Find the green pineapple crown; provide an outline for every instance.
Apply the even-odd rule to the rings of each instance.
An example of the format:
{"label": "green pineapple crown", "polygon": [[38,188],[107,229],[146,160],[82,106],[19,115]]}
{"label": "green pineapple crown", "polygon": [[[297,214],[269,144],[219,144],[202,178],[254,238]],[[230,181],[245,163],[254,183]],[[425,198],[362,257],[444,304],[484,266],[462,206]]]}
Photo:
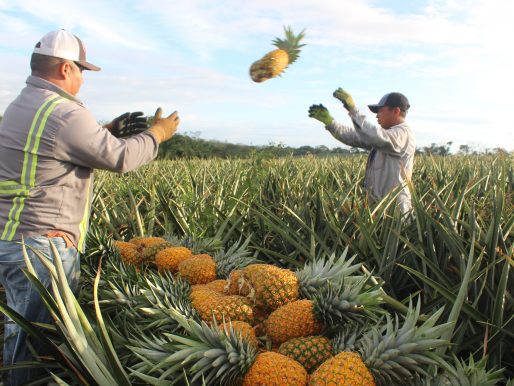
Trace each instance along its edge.
{"label": "green pineapple crown", "polygon": [[[349,281],[348,277],[360,269],[361,264],[352,264],[356,257],[356,255],[348,259],[347,256],[348,246],[336,261],[334,253],[328,259],[324,258],[320,258],[307,263],[302,269],[296,271],[295,273],[299,281],[300,293],[302,298],[312,299],[323,288],[327,287],[328,283],[336,283],[345,280]],[[355,276],[355,278],[363,278],[361,277]]]}
{"label": "green pineapple crown", "polygon": [[137,342],[133,339],[130,349],[140,356],[145,358],[146,365],[141,365],[135,375],[152,384],[159,384],[152,382],[162,381],[163,377],[162,372],[159,379],[147,374],[153,370],[165,370],[166,379],[180,380],[182,378],[192,382],[201,381],[205,384],[235,385],[240,384],[243,378],[256,359],[257,352],[253,345],[242,338],[241,334],[231,327],[221,329],[214,323],[212,327],[203,322],[199,323],[182,315],[178,310],[171,308],[170,313],[188,335],[163,334],[163,336]]}
{"label": "green pineapple crown", "polygon": [[379,288],[376,286],[367,286],[366,283],[370,277],[362,277],[359,281],[351,280],[343,280],[342,282],[335,284],[329,282],[327,287],[318,292],[313,299],[314,305],[314,312],[318,320],[326,327],[330,329],[337,329],[344,325],[350,321],[363,322],[365,318],[377,319],[377,317],[386,311],[379,306],[383,302]]}
{"label": "green pineapple crown", "polygon": [[303,39],[305,35],[304,33],[305,29],[300,32],[299,34],[295,35],[292,30],[290,26],[287,27],[284,27],[285,39],[276,38],[271,42],[279,49],[281,49],[287,52],[289,57],[288,62],[290,64],[294,62],[299,56],[300,48],[306,45],[298,43]]}
{"label": "green pineapple crown", "polygon": [[437,311],[420,326],[416,326],[420,312],[420,300],[414,310],[411,302],[405,319],[401,328],[397,315],[394,324],[389,314],[385,325],[375,327],[365,334],[358,343],[360,354],[364,362],[373,375],[377,385],[406,384],[417,374],[428,376],[425,368],[429,365],[447,366],[443,358],[434,351],[435,348],[445,346],[450,343],[440,337],[451,327],[451,323],[435,324],[443,312],[442,308]]}
{"label": "green pineapple crown", "polygon": [[[487,357],[483,357],[479,361],[475,362],[473,356],[470,355],[468,362],[460,359],[453,355],[453,361],[454,365],[449,365],[444,372],[433,377],[418,377],[412,380],[409,386],[497,386],[503,379],[502,369],[498,370],[487,370],[486,366],[487,362]],[[510,385],[508,382],[506,386],[514,385],[514,381]]]}
{"label": "green pineapple crown", "polygon": [[233,270],[241,269],[251,264],[257,263],[260,261],[250,254],[252,253],[247,248],[250,241],[249,237],[246,241],[241,244],[241,239],[239,242],[235,243],[227,250],[222,249],[215,253],[213,257],[216,264],[216,273],[218,278],[223,279],[227,279]]}

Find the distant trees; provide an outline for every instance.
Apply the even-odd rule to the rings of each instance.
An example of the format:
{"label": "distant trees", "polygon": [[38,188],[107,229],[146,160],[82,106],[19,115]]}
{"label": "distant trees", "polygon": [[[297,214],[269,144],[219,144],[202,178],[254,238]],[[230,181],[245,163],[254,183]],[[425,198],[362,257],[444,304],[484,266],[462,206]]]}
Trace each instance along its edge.
{"label": "distant trees", "polygon": [[314,147],[310,146],[303,146],[296,148],[286,146],[282,143],[270,143],[267,145],[257,146],[251,145],[235,144],[213,140],[205,140],[186,134],[176,134],[171,141],[168,141],[161,144],[159,149],[158,158],[162,159],[185,158],[210,158],[214,157],[223,158],[248,158],[257,155],[264,158],[272,158],[288,156],[302,156],[309,155],[322,156],[347,155],[359,153],[359,149],[350,149],[338,148],[330,149],[326,146],[322,145]]}
{"label": "distant trees", "polygon": [[418,153],[431,155],[435,155],[446,156],[450,154],[450,150],[452,143],[454,142],[450,141],[444,144],[440,144],[432,143],[430,147],[426,146],[421,148],[416,149],[417,154]]}

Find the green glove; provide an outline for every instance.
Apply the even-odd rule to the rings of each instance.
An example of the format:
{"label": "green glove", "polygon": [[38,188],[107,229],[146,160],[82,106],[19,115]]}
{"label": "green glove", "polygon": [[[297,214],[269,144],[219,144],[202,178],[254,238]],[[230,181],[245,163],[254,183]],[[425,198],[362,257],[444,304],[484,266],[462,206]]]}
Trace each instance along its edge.
{"label": "green glove", "polygon": [[341,88],[336,89],[333,94],[334,97],[342,102],[344,106],[347,110],[352,110],[356,108],[355,103],[351,95],[347,92]]}
{"label": "green glove", "polygon": [[329,113],[328,109],[321,104],[317,105],[314,105],[310,106],[309,111],[309,117],[313,118],[323,123],[327,126],[333,121],[333,117]]}

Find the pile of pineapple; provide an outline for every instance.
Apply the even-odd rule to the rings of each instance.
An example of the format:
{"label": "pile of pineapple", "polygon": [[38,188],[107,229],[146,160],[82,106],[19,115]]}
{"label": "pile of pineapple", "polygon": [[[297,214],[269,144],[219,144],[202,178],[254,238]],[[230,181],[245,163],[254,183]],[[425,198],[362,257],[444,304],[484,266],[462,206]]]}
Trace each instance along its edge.
{"label": "pile of pineapple", "polygon": [[[153,266],[161,273],[166,272],[189,283],[189,302],[199,316],[198,320],[185,315],[175,308],[168,311],[183,328],[184,335],[165,334],[175,351],[166,356],[169,374],[207,384],[248,385],[404,385],[425,372],[427,367],[445,363],[434,350],[449,343],[440,337],[450,327],[446,324],[436,324],[442,309],[420,322],[420,307],[411,306],[401,322],[399,316],[391,316],[382,306],[381,289],[370,280],[370,276],[362,275],[360,264],[354,264],[355,257],[347,258],[346,253],[336,259],[334,255],[311,262],[296,271],[258,262],[247,253],[194,254],[192,250],[157,237],[138,237],[125,242],[116,240],[115,245],[125,263],[138,265],[145,264]],[[150,351],[144,349],[138,354],[143,356]],[[152,363],[152,355],[145,360]]]}

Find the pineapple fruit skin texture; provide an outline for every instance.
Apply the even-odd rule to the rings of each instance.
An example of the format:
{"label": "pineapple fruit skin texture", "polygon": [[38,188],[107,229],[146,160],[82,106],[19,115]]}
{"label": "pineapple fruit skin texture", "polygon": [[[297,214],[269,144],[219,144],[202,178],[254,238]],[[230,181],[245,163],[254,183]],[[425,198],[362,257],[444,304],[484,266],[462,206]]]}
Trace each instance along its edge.
{"label": "pineapple fruit skin texture", "polygon": [[277,76],[281,74],[289,64],[289,57],[288,53],[284,50],[280,49],[275,49],[264,56],[259,60],[253,63],[250,68],[250,76],[254,82],[260,83]]}
{"label": "pineapple fruit skin texture", "polygon": [[240,288],[239,295],[247,296],[254,302],[254,306],[266,309],[273,310],[299,298],[299,281],[293,271],[266,264],[252,264],[243,269],[242,277],[239,278]]}
{"label": "pineapple fruit skin texture", "polygon": [[196,309],[201,319],[208,323],[212,323],[214,318],[218,324],[229,321],[243,321],[252,324],[254,319],[252,307],[251,307],[247,298],[235,295],[226,296],[210,288],[200,288],[193,290],[190,296],[192,306]]}
{"label": "pineapple fruit skin texture", "polygon": [[178,267],[178,275],[182,278],[188,281],[191,285],[202,284],[206,284],[215,280],[216,278],[216,265],[212,257],[206,254],[201,254],[199,255],[194,255],[180,263]]}
{"label": "pineapple fruit skin texture", "polygon": [[119,252],[122,259],[126,264],[137,265],[142,262],[142,256],[136,245],[132,243],[117,240],[113,243]]}
{"label": "pineapple fruit skin texture", "polygon": [[281,344],[278,350],[279,353],[287,356],[297,361],[306,369],[308,373],[311,373],[319,367],[323,363],[332,356],[332,345],[329,339],[323,336],[311,336],[307,337],[294,338]]}
{"label": "pineapple fruit skin texture", "polygon": [[279,345],[291,339],[296,338],[316,335],[321,332],[321,324],[317,321],[313,311],[314,307],[313,302],[306,299],[302,299],[287,304],[272,312],[264,323],[266,335],[272,341],[273,345]]}
{"label": "pineapple fruit skin texture", "polygon": [[301,364],[290,358],[281,354],[273,352],[263,352],[257,356],[255,361],[246,374],[243,381],[243,386],[262,386],[266,385],[295,386],[305,386],[307,383],[307,372]]}
{"label": "pineapple fruit skin texture", "polygon": [[311,376],[309,382],[309,386],[326,386],[330,385],[347,386],[376,386],[373,376],[358,354],[354,352],[341,352],[323,363]]}
{"label": "pineapple fruit skin texture", "polygon": [[155,255],[155,259],[154,261],[156,266],[159,271],[169,271],[175,275],[178,271],[179,264],[192,256],[192,252],[188,248],[182,247],[169,247],[171,248],[166,248],[160,251]]}

